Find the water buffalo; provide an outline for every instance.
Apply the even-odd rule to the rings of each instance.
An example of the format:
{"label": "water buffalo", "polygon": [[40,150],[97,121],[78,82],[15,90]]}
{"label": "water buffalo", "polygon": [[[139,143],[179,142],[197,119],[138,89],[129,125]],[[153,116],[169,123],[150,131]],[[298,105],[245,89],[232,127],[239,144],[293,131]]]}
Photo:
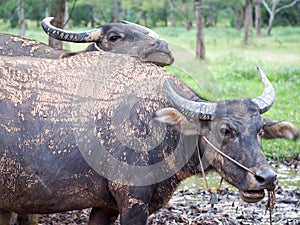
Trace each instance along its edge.
{"label": "water buffalo", "polygon": [[163,66],[172,64],[174,59],[166,41],[159,38],[158,34],[148,28],[132,23],[127,22],[123,23],[111,23],[103,25],[96,29],[80,32],[74,32],[61,29],[54,27],[51,23],[54,17],[48,17],[42,20],[42,27],[47,34],[52,37],[58,40],[79,43],[87,43],[92,42],[93,44],[89,45],[84,51],[76,52],[66,53],[61,57],[69,57],[83,52],[96,51],[102,50],[117,53],[127,54],[138,57],[143,62],[153,62],[156,64]]}
{"label": "water buffalo", "polygon": [[[72,39],[67,40],[66,35],[71,33],[56,28],[51,25],[50,22],[53,18],[45,18],[42,22],[42,26],[47,33],[51,36],[55,36],[55,34],[64,35],[60,40],[76,42],[93,42],[87,49],[80,52],[95,51],[110,51],[115,53],[126,54],[139,58],[143,62],[152,62],[161,66],[169,65],[173,63],[174,59],[166,41],[159,39],[158,35],[149,29],[132,23],[124,24],[106,24],[96,29],[98,37],[93,36],[94,39],[85,38],[85,41],[80,40],[78,37],[90,32],[75,33]],[[6,34],[0,34],[0,55],[19,56],[30,56],[40,58],[46,58],[55,59],[68,57],[81,53],[79,52],[67,52],[69,51],[55,49],[40,42],[32,39]]]}
{"label": "water buffalo", "polygon": [[[18,36],[4,34],[0,34],[0,55],[19,56],[30,56],[40,58],[48,58],[52,59],[63,58],[90,51],[110,51],[116,53],[127,54],[138,58],[144,62],[151,62],[161,66],[172,64],[174,59],[166,41],[159,38],[158,34],[147,28],[139,25],[124,21],[125,24],[107,24],[96,29],[99,36],[95,37],[94,42],[84,51],[74,53],[52,48],[38,41]],[[56,36],[59,33],[61,38],[63,33],[65,39],[70,32],[59,29],[51,25],[52,16],[44,19],[42,22],[43,29],[52,36]],[[70,38],[66,41],[78,42],[82,42],[77,38],[89,32],[82,32],[80,33],[72,33],[72,41]],[[28,219],[27,216],[19,216],[18,220],[25,221],[35,219],[31,215]],[[87,42],[88,40],[82,41]]]}
{"label": "water buffalo", "polygon": [[[148,216],[167,203],[178,184],[184,179],[200,172],[200,158],[207,162],[206,169],[214,169],[227,181],[239,190],[241,198],[247,202],[258,202],[264,197],[264,189],[273,190],[277,183],[277,177],[264,157],[261,147],[262,137],[296,139],[299,135],[298,128],[287,122],[278,122],[262,118],[261,114],[268,110],[273,103],[275,91],[263,72],[259,71],[263,81],[264,89],[263,94],[253,99],[222,100],[214,102],[205,101],[178,79],[160,67],[153,64],[143,63],[132,57],[104,52],[91,52],[60,60],[40,59],[29,57],[0,57],[0,203],[1,213],[14,212],[19,214],[34,213],[41,214],[88,208],[92,208],[88,225],[113,224],[119,214],[121,224],[146,224]],[[0,224],[5,225],[9,224],[8,219]],[[223,153],[215,152],[215,148]]]}

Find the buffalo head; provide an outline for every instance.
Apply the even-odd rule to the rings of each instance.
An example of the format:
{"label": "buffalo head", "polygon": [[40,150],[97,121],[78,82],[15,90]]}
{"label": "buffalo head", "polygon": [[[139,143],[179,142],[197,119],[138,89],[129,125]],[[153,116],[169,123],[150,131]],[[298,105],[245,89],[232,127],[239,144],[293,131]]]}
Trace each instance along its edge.
{"label": "buffalo head", "polygon": [[[85,43],[92,42],[92,45],[88,46],[86,50],[82,52],[103,50],[106,51],[110,51],[116,53],[127,54],[138,57],[143,62],[152,62],[161,66],[173,64],[174,59],[166,41],[160,38],[155,32],[148,28],[132,23],[123,21],[123,23],[111,23],[103,25],[96,29],[80,32],[72,32],[54,27],[51,23],[54,17],[50,17],[43,19],[42,24],[43,29],[49,36],[62,41],[81,43]],[[76,52],[72,53],[67,53],[62,57],[68,57],[80,53],[80,52]]]}
{"label": "buffalo head", "polygon": [[[256,202],[261,200],[264,196],[264,190],[274,190],[277,184],[277,177],[263,155],[261,142],[263,137],[274,138],[283,137],[291,139],[296,139],[299,135],[298,129],[293,125],[286,122],[282,123],[278,123],[269,119],[265,119],[260,115],[267,111],[272,106],[275,96],[275,92],[271,84],[263,72],[258,68],[259,73],[262,79],[264,87],[264,91],[262,95],[253,99],[241,99],[212,102],[205,101],[199,98],[197,101],[192,101],[177,94],[168,82],[166,84],[167,92],[170,100],[175,108],[165,108],[158,111],[155,119],[173,126],[181,130],[181,132],[187,135],[200,135],[199,141],[200,153],[221,176],[231,184],[239,189],[241,198],[247,202]],[[222,154],[216,151],[217,148]]]}

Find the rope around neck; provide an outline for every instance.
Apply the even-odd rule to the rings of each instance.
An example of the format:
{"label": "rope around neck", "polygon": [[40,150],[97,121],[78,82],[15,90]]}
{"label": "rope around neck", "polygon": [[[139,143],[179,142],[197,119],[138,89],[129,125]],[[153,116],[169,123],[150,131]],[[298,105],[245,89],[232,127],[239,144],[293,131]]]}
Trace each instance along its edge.
{"label": "rope around neck", "polygon": [[[212,208],[213,206],[217,200],[216,193],[211,190],[208,184],[204,169],[200,154],[200,148],[199,150],[198,140],[196,143],[197,152],[202,174],[204,179],[207,191],[210,193],[211,197],[210,202],[212,204]],[[214,145],[204,136],[202,136],[203,140],[209,145],[216,151],[220,154],[228,159],[237,165],[256,176],[256,173],[252,170],[241,164],[220,150]],[[221,186],[222,184],[223,178],[221,178],[218,188],[216,190],[217,193],[220,193]]]}
{"label": "rope around neck", "polygon": [[198,142],[198,140],[196,144],[197,149],[198,157],[200,163],[201,169],[205,183],[207,191],[210,193],[211,199],[210,197],[210,202],[212,206],[213,208],[213,206],[217,201],[217,197],[216,197],[217,195],[215,194],[218,193],[219,195],[221,187],[223,179],[222,176],[218,187],[216,190],[216,193],[215,192],[214,193],[211,189],[208,184],[208,181],[207,181],[204,169],[201,158],[200,153]]}

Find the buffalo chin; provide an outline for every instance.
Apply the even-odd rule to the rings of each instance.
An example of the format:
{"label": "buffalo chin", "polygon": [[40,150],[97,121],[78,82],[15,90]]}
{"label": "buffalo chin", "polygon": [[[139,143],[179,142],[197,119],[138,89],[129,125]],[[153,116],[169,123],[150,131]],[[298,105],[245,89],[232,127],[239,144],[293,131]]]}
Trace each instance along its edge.
{"label": "buffalo chin", "polygon": [[255,203],[261,201],[265,196],[265,194],[264,190],[259,190],[251,191],[247,190],[249,191],[239,191],[239,194],[242,200],[248,203]]}
{"label": "buffalo chin", "polygon": [[172,55],[161,52],[153,52],[155,53],[147,54],[147,56],[141,58],[140,56],[142,62],[151,62],[159,66],[164,66],[171,65],[174,61],[174,59]]}

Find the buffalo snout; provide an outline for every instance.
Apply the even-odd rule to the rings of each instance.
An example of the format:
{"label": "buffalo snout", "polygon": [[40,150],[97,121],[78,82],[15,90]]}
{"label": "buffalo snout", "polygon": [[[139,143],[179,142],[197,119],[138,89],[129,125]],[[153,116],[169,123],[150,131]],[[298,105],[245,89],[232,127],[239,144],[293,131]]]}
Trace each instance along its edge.
{"label": "buffalo snout", "polygon": [[270,191],[275,189],[278,183],[277,176],[274,171],[270,167],[266,165],[261,169],[252,170],[255,171],[255,175],[248,173],[247,177],[246,178],[242,184],[239,189],[240,196],[244,201],[249,203],[253,203],[257,202],[261,200],[265,197],[265,193],[263,192],[266,190]]}
{"label": "buffalo snout", "polygon": [[168,44],[165,40],[161,39],[158,39],[153,42],[151,43],[156,47],[157,51],[167,53],[165,54],[170,54],[171,52],[171,51],[168,46]]}
{"label": "buffalo snout", "polygon": [[143,62],[151,62],[155,64],[160,66],[164,66],[172,64],[174,62],[174,58],[171,51],[168,46],[168,44],[165,40],[161,39],[158,39],[150,43],[146,47],[144,46],[142,50],[139,54],[139,59]]}
{"label": "buffalo snout", "polygon": [[257,181],[259,186],[261,189],[274,190],[276,187],[278,183],[277,175],[274,172],[274,171],[268,168],[266,168],[262,170],[257,172],[256,173],[255,177]]}

